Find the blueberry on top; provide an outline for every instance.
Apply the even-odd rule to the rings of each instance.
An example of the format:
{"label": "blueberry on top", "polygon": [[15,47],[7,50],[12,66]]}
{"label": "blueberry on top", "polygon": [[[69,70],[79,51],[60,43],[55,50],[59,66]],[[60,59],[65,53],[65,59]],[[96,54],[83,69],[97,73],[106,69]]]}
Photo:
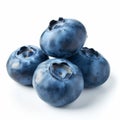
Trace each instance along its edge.
{"label": "blueberry on top", "polygon": [[61,17],[56,21],[57,20],[51,20],[48,27],[42,34],[40,40],[40,44],[41,48],[45,53],[46,54],[50,56],[61,58],[66,58],[71,56],[80,50],[82,46],[83,46],[86,39],[87,35],[86,29],[82,23],[76,20],[72,19],[65,19]]}

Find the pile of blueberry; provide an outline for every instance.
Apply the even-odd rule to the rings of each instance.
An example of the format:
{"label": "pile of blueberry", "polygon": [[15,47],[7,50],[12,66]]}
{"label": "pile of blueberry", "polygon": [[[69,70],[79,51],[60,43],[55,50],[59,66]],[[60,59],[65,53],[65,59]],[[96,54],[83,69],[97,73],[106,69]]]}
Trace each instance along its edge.
{"label": "pile of blueberry", "polygon": [[40,38],[40,48],[32,45],[23,46],[13,52],[10,56],[8,60],[6,65],[8,73],[12,79],[21,84],[27,86],[33,86],[41,99],[46,102],[54,106],[59,107],[66,105],[72,102],[78,98],[84,88],[93,88],[99,86],[105,82],[108,78],[110,73],[110,67],[108,62],[100,53],[96,51],[92,48],[83,47],[86,39],[87,35],[86,29],[82,23],[77,20],[71,19],[67,19],[59,18],[57,21],[55,20],[50,21],[48,28],[43,32]]}

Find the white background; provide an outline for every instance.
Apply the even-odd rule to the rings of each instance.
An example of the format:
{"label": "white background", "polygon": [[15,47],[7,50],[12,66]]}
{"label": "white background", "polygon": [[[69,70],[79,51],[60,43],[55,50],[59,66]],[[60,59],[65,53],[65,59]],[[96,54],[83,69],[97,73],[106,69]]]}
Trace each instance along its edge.
{"label": "white background", "polygon": [[[120,53],[119,55],[120,47],[120,5],[119,0],[59,0],[24,0],[1,0],[0,3],[0,120],[63,120],[116,120],[120,120],[120,75]],[[81,95],[76,101],[69,105],[65,107],[61,108],[57,108],[50,106],[39,99],[34,89],[32,88],[22,86],[13,81],[8,75],[6,69],[6,62],[9,56],[14,50],[23,45],[27,45],[31,44],[39,46],[39,39],[41,34],[45,29],[48,25],[49,21],[53,19],[58,19],[58,17],[71,18],[76,19],[80,21],[86,26],[88,37],[86,41],[85,46],[92,47],[98,51],[109,61],[111,68],[111,73],[109,78],[107,82],[103,85],[97,88],[88,90],[84,90]]]}

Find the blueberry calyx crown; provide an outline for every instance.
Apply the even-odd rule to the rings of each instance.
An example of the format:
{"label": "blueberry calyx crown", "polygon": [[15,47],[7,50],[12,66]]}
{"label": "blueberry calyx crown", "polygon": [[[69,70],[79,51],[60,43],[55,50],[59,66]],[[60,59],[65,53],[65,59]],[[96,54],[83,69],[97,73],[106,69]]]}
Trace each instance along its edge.
{"label": "blueberry calyx crown", "polygon": [[23,58],[27,58],[31,56],[35,53],[35,49],[31,47],[28,47],[24,46],[20,48],[17,53],[17,56],[21,56]]}
{"label": "blueberry calyx crown", "polygon": [[61,17],[59,17],[58,21],[63,21],[65,20]]}
{"label": "blueberry calyx crown", "polygon": [[65,20],[61,17],[59,17],[58,21],[54,20],[51,20],[49,24],[48,29],[51,30],[59,27],[63,24],[60,23],[63,23]]}
{"label": "blueberry calyx crown", "polygon": [[99,55],[99,53],[92,48],[89,48],[85,47],[81,49],[82,53],[87,55],[88,56],[93,57],[91,56],[95,56],[98,57]]}
{"label": "blueberry calyx crown", "polygon": [[51,20],[49,24],[49,28],[48,26],[49,30],[52,30],[52,27],[58,22],[55,20]]}
{"label": "blueberry calyx crown", "polygon": [[59,80],[63,80],[68,79],[72,76],[72,71],[70,67],[67,63],[63,62],[61,63],[52,63],[49,68],[50,74],[54,77]]}

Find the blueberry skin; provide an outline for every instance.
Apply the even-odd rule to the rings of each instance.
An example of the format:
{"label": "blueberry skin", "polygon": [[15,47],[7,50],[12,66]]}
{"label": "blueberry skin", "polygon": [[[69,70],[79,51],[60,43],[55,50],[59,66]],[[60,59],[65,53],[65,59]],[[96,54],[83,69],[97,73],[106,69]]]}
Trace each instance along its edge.
{"label": "blueberry skin", "polygon": [[82,46],[84,45],[87,35],[86,29],[82,23],[76,20],[72,19],[67,19],[59,18],[58,21],[53,20],[51,21],[50,22],[48,27],[42,34],[40,40],[40,45],[42,50],[49,56],[51,56],[59,58],[66,58],[71,56],[81,49]]}
{"label": "blueberry skin", "polygon": [[110,67],[108,61],[99,53],[93,49],[91,47],[90,49],[86,47],[85,47],[81,49],[81,51],[75,55],[69,58],[68,59],[73,63],[77,65],[81,70],[83,75],[84,81],[84,87],[87,88],[91,88],[96,87],[103,84],[108,78],[110,73]]}
{"label": "blueberry skin", "polygon": [[27,45],[29,46],[23,46],[19,48],[13,52],[12,53],[9,57],[6,65],[7,71],[10,77],[16,81],[17,82],[23,85],[30,86],[32,86],[32,80],[33,74],[37,66],[42,62],[48,59],[48,56],[47,56],[42,52],[40,48],[37,47],[32,45]]}
{"label": "blueberry skin", "polygon": [[77,99],[84,87],[83,77],[82,76],[81,72],[78,67],[67,60],[61,59],[50,59],[40,64],[35,71],[35,72],[33,76],[33,86],[37,92],[38,96],[44,101],[49,104],[56,107],[61,107],[68,104],[72,102],[76,99]]}

